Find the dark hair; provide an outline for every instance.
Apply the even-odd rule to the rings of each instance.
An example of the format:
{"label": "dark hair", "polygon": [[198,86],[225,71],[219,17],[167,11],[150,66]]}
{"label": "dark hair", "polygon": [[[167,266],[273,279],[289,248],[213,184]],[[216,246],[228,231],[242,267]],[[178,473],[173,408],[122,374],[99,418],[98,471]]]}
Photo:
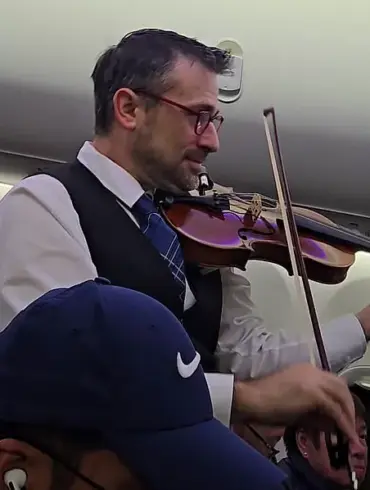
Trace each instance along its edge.
{"label": "dark hair", "polygon": [[[320,435],[321,429],[315,427],[309,426],[309,419],[302,418],[296,423],[286,428],[283,438],[286,451],[288,455],[299,452],[297,445],[296,438],[297,431],[302,429],[309,433],[312,439],[314,445],[318,450],[320,443]],[[364,406],[361,400],[356,394],[352,393],[352,397],[354,402],[355,412],[356,417],[366,420],[366,411]]]}
{"label": "dark hair", "polygon": [[100,435],[94,432],[89,432],[74,430],[68,430],[41,425],[22,424],[11,422],[0,421],[0,440],[8,438],[15,439],[24,442],[37,449],[51,458],[53,466],[52,480],[53,480],[52,490],[60,489],[64,490],[70,487],[73,483],[79,468],[82,456],[88,452],[104,448]]}
{"label": "dark hair", "polygon": [[107,49],[99,58],[91,75],[94,85],[95,113],[95,133],[100,134],[105,134],[110,130],[113,120],[113,98],[117,90],[124,87],[158,95],[162,94],[172,86],[169,74],[179,56],[198,62],[214,73],[219,74],[225,72],[230,66],[230,55],[226,51],[213,47],[209,47],[193,39],[171,31],[156,29],[142,29],[126,34],[118,44]]}

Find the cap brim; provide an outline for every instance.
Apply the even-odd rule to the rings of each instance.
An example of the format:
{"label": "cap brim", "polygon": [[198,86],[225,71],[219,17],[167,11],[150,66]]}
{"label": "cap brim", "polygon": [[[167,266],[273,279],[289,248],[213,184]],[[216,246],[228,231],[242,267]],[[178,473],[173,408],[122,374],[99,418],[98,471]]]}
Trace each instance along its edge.
{"label": "cap brim", "polygon": [[127,433],[122,440],[118,440],[119,433],[110,438],[110,446],[121,459],[123,463],[141,479],[142,483],[155,490],[203,490],[207,489],[218,490],[244,490],[248,488],[255,490],[275,490],[283,488],[282,482],[288,477],[277,467],[219,422],[214,419],[197,425],[175,430],[171,430],[154,433],[138,433],[127,436]]}

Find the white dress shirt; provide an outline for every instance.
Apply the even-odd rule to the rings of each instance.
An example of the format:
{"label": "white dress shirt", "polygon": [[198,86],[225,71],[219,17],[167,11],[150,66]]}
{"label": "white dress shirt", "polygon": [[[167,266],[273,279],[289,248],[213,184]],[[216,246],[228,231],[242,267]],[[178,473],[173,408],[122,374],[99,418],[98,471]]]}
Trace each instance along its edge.
{"label": "white dress shirt", "polygon": [[[0,331],[6,328],[15,315],[48,290],[59,287],[67,287],[98,276],[75,210],[66,189],[58,180],[46,175],[36,175],[21,181],[9,191],[0,203]],[[283,330],[272,332],[267,331],[251,299],[251,285],[245,277],[228,268],[221,270],[223,297],[221,325],[217,353],[221,374],[208,374],[207,378],[216,416],[227,425],[229,423],[233,390],[234,375],[240,379],[256,378],[292,364],[310,360],[308,343],[300,337],[286,334]],[[365,354],[366,341],[362,328],[354,315],[349,315],[328,323],[323,330],[324,340],[332,370],[337,371]],[[86,142],[79,152],[78,159],[116,196],[131,208],[144,192],[141,186],[130,174],[96,151],[90,143]],[[195,299],[187,284],[185,302],[185,310],[195,303]],[[124,208],[134,221],[134,217]]]}

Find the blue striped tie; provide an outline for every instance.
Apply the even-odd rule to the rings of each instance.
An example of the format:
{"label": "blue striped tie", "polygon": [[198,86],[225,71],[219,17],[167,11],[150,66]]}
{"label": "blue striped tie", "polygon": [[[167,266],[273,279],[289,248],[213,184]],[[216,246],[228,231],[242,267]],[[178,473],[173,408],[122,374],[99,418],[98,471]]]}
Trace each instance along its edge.
{"label": "blue striped tie", "polygon": [[159,213],[152,199],[145,194],[132,206],[132,211],[139,223],[141,231],[146,235],[168,265],[175,279],[180,285],[181,289],[180,298],[183,303],[185,295],[185,275],[183,254],[177,234],[170,227]]}

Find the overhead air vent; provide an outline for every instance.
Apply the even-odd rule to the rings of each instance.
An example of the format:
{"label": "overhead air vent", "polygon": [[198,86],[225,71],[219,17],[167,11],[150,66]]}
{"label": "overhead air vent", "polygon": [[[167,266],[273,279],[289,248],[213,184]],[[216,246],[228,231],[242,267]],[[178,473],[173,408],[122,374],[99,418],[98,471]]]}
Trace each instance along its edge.
{"label": "overhead air vent", "polygon": [[230,69],[218,77],[219,81],[219,100],[224,103],[229,103],[234,102],[239,99],[242,93],[243,67],[243,51],[240,45],[235,40],[225,39],[218,43],[217,47],[225,50],[229,52],[232,58]]}

